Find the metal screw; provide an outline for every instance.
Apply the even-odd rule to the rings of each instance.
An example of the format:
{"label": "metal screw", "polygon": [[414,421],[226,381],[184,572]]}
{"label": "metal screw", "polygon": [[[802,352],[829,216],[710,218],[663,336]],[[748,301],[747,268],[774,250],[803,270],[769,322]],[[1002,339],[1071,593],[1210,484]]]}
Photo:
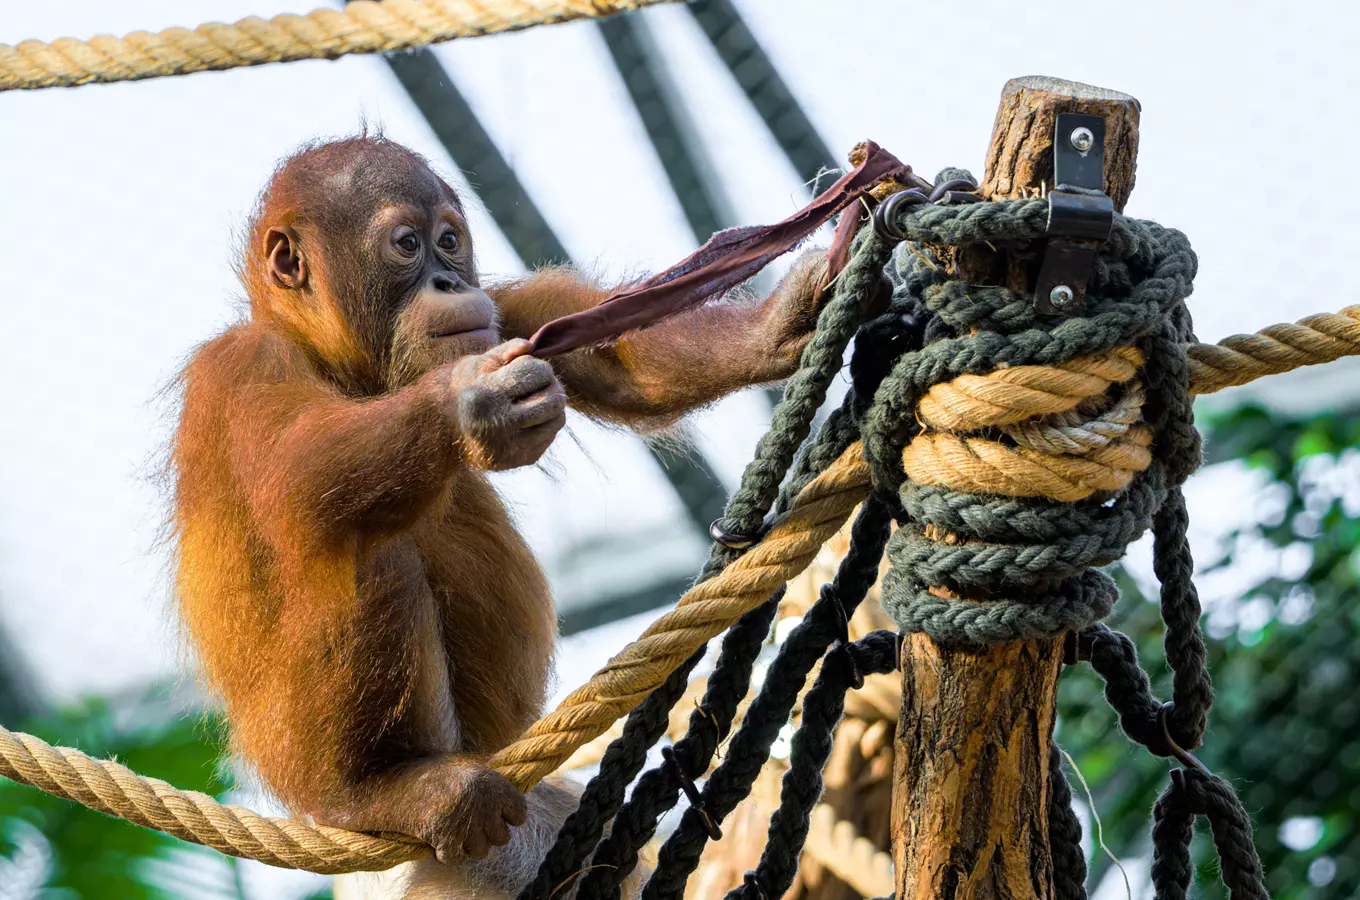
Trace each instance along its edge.
{"label": "metal screw", "polygon": [[1056,308],[1060,310],[1064,309],[1071,305],[1075,298],[1074,292],[1069,286],[1060,284],[1054,287],[1051,291],[1049,297],[1050,303]]}
{"label": "metal screw", "polygon": [[1082,126],[1073,130],[1069,138],[1072,145],[1078,152],[1085,153],[1091,148],[1094,142],[1094,134],[1089,128]]}

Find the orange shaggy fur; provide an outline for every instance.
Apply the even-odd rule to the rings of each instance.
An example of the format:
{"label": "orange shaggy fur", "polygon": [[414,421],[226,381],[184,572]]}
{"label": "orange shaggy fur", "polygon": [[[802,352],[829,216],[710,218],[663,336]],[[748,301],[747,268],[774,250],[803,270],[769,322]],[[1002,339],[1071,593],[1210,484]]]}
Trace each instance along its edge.
{"label": "orange shaggy fur", "polygon": [[[363,137],[309,147],[282,164],[259,202],[239,271],[251,301],[249,316],[200,348],[182,374],[183,410],[173,449],[178,598],[205,677],[223,699],[237,750],[292,810],[349,827],[397,827],[403,810],[441,807],[451,784],[424,778],[396,787],[389,774],[426,760],[481,759],[511,742],[543,711],[557,623],[546,578],[484,474],[462,450],[462,433],[421,385],[389,383],[394,321],[411,291],[397,289],[365,247],[374,214],[394,202],[444,209],[466,233],[457,198],[417,155],[381,138]],[[552,361],[571,405],[604,420],[646,427],[663,424],[738,387],[788,376],[806,337],[812,278],[804,270],[764,302],[712,303],[605,347],[581,350]],[[527,336],[547,320],[597,303],[607,293],[568,269],[551,269],[487,290],[499,313],[500,340]],[[269,229],[285,229],[308,268],[303,288],[270,280]],[[468,235],[466,283],[477,289]]]}

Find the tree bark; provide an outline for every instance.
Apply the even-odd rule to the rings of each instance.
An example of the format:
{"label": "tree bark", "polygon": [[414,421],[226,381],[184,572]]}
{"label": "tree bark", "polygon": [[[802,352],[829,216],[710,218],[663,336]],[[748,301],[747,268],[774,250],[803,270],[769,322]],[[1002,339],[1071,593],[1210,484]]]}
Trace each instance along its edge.
{"label": "tree bark", "polygon": [[[1062,640],[1012,641],[974,652],[944,648],[917,633],[903,645],[901,714],[895,746],[895,778],[891,825],[898,900],[1049,900],[1053,894],[1053,865],[1048,838],[1048,757],[1056,711],[1057,680],[1062,664]],[[1140,104],[1129,95],[1051,78],[1029,77],[1009,81],[1003,91],[986,160],[988,169],[980,190],[991,200],[1043,196],[1052,181],[1053,133],[1058,112],[1092,113],[1106,118],[1106,191],[1121,210],[1133,186]],[[952,260],[955,276],[974,283],[1016,282],[1032,279],[1035,253],[1007,257],[1004,248],[966,247]]]}

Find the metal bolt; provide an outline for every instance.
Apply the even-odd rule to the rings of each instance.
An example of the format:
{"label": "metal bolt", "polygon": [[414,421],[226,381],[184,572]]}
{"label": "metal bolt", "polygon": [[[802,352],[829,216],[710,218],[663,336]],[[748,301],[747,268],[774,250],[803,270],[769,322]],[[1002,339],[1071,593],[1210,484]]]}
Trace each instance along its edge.
{"label": "metal bolt", "polygon": [[1060,284],[1054,287],[1051,291],[1049,297],[1050,303],[1056,308],[1060,310],[1064,309],[1073,303],[1075,296],[1074,291],[1069,286]]}
{"label": "metal bolt", "polygon": [[1091,148],[1094,142],[1094,134],[1089,128],[1082,126],[1073,130],[1069,138],[1071,144],[1078,152],[1085,153]]}

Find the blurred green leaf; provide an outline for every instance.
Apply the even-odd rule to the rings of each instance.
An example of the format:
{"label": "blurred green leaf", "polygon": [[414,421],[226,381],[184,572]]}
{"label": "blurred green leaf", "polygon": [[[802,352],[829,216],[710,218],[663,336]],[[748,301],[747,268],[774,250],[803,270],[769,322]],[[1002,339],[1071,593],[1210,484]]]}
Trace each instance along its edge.
{"label": "blurred green leaf", "polygon": [[[151,876],[150,863],[169,859],[172,853],[198,853],[215,860],[216,855],[156,832],[134,826],[16,783],[0,780],[0,834],[5,835],[6,852],[14,852],[18,821],[33,825],[46,840],[52,861],[44,898],[119,898],[155,900],[183,896],[181,891],[165,888]],[[212,738],[215,722],[166,715],[171,708],[164,691],[156,688],[126,703],[115,704],[104,698],[90,697],[25,722],[23,729],[55,745],[74,746],[97,758],[114,758],[141,774],[160,778],[180,787],[216,795],[231,787],[219,771],[220,744]]]}
{"label": "blurred green leaf", "polygon": [[[1360,447],[1360,416],[1325,414],[1301,421],[1285,419],[1260,408],[1249,407],[1216,414],[1208,423],[1207,443],[1215,460],[1237,459],[1265,472],[1284,493],[1284,514],[1278,524],[1249,526],[1230,536],[1228,554],[1214,569],[1235,565],[1239,536],[1259,537],[1280,550],[1306,537],[1313,557],[1300,583],[1270,577],[1250,593],[1269,602],[1273,617],[1260,628],[1234,630],[1221,640],[1210,640],[1210,659],[1218,696],[1201,759],[1236,786],[1253,818],[1271,895],[1278,900],[1316,900],[1360,897],[1360,694],[1353,688],[1360,676],[1360,564],[1360,523],[1346,515],[1343,498],[1301,475],[1309,463],[1333,463],[1349,452],[1351,466]],[[1109,846],[1122,857],[1146,853],[1151,807],[1165,784],[1168,764],[1137,748],[1112,769],[1110,745],[1128,746],[1099,693],[1099,680],[1084,666],[1065,675],[1060,693],[1059,738],[1091,782]],[[1112,617],[1136,642],[1160,696],[1168,696],[1161,626],[1155,606],[1116,568],[1123,596]],[[1227,897],[1217,878],[1212,847],[1202,823],[1193,849],[1200,874],[1198,895],[1213,900]],[[1281,827],[1296,816],[1322,820],[1323,837],[1312,846],[1296,851],[1283,843]],[[1325,855],[1336,865],[1329,883],[1316,886],[1309,881],[1309,865]],[[1107,864],[1099,854],[1090,860],[1098,876]]]}

